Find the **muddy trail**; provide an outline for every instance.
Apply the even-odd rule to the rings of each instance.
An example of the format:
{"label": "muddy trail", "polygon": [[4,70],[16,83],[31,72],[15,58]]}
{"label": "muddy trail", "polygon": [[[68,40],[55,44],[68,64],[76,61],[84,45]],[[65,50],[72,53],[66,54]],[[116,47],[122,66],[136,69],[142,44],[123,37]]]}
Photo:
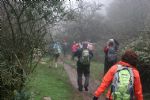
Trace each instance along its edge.
{"label": "muddy trail", "polygon": [[[79,92],[83,98],[83,100],[92,100],[93,95],[92,95],[96,89],[99,85],[100,84],[98,80],[92,80],[90,76],[89,89],[89,91],[84,91],[84,90],[81,92]],[[71,66],[71,65],[63,63],[64,62],[60,62],[64,64],[64,69],[65,69],[67,74],[69,77],[71,83],[73,87],[77,90],[78,90],[77,79],[77,73],[76,69]],[[99,100],[105,100],[104,96],[100,96],[102,97],[99,97]],[[84,77],[83,78],[84,80]]]}

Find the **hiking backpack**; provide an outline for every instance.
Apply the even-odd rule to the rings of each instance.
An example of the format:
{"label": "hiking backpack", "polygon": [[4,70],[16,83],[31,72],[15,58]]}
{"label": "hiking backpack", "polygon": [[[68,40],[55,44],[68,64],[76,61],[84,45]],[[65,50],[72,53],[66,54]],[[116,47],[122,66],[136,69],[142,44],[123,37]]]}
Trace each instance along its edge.
{"label": "hiking backpack", "polygon": [[54,54],[60,54],[61,53],[61,49],[59,44],[54,44],[53,50],[54,48]]}
{"label": "hiking backpack", "polygon": [[84,49],[82,52],[81,59],[80,60],[82,64],[86,65],[90,63],[90,54],[88,49]]}
{"label": "hiking backpack", "polygon": [[134,80],[132,68],[121,66],[123,65],[118,65],[117,72],[115,73],[111,87],[111,91],[113,99],[114,100],[132,100],[133,98],[133,86]]}
{"label": "hiking backpack", "polygon": [[109,62],[112,62],[117,61],[117,53],[114,47],[110,47],[108,50],[107,57]]}

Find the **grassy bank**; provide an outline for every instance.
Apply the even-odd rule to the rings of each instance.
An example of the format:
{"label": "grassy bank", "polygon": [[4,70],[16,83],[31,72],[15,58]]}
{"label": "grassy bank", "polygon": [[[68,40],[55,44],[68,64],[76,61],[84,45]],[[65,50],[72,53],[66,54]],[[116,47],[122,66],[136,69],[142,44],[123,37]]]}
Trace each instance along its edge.
{"label": "grassy bank", "polygon": [[102,63],[93,61],[91,64],[91,68],[90,66],[91,70],[90,68],[91,72],[91,77],[95,80],[101,80],[103,76],[103,71],[104,65]]}
{"label": "grassy bank", "polygon": [[82,100],[80,95],[77,94],[77,90],[76,92],[71,85],[67,76],[63,68],[63,65],[59,65],[59,67],[57,68],[51,67],[53,68],[48,68],[48,64],[46,63],[42,64],[39,64],[39,65],[34,73],[31,75],[30,80],[27,84],[27,88],[31,93],[32,99],[30,100],[42,100],[40,99],[45,96],[49,96],[53,99],[51,100]]}

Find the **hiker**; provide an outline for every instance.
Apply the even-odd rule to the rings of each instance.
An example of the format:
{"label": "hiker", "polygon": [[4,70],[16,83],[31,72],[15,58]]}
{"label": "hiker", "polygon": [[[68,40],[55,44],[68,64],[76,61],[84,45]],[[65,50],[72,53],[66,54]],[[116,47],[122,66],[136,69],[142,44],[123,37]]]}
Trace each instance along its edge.
{"label": "hiker", "polygon": [[33,59],[34,57],[35,61],[39,61],[40,60],[42,56],[42,52],[41,49],[37,48],[34,48],[33,53]]}
{"label": "hiker", "polygon": [[106,43],[108,44],[104,47],[105,58],[104,67],[104,75],[109,69],[109,68],[117,62],[117,53],[119,44],[116,40],[112,39],[108,39],[110,40]]}
{"label": "hiker", "polygon": [[53,54],[55,66],[56,69],[57,67],[57,62],[59,57],[61,53],[61,46],[59,42],[55,42],[53,46]]}
{"label": "hiker", "polygon": [[63,47],[63,52],[65,58],[67,50],[68,43],[65,41],[64,40],[62,45]]}
{"label": "hiker", "polygon": [[84,85],[85,91],[88,91],[89,80],[90,70],[90,63],[91,59],[93,56],[93,55],[92,51],[88,50],[87,48],[87,44],[85,43],[83,43],[82,47],[83,45],[83,47],[79,49],[75,52],[75,57],[77,57],[78,58],[77,63],[77,76],[78,90],[81,91],[82,91],[83,87],[82,80],[82,76],[84,73],[85,80]]}
{"label": "hiker", "polygon": [[79,49],[83,47],[82,45],[82,42],[77,43],[79,44],[78,50]]}
{"label": "hiker", "polygon": [[[93,100],[98,100],[98,97],[105,91],[107,87],[111,86],[109,91],[108,92],[106,96],[106,100],[143,100],[142,89],[140,78],[140,76],[138,70],[137,71],[136,66],[138,61],[138,57],[136,53],[134,51],[130,50],[126,50],[124,54],[122,55],[121,60],[111,67],[108,72],[107,72],[103,78],[102,82],[95,92],[94,95]],[[136,99],[133,98],[137,97],[136,98]]]}
{"label": "hiker", "polygon": [[93,51],[94,47],[93,48],[93,43],[89,42],[88,43],[88,47],[87,48],[92,51]]}

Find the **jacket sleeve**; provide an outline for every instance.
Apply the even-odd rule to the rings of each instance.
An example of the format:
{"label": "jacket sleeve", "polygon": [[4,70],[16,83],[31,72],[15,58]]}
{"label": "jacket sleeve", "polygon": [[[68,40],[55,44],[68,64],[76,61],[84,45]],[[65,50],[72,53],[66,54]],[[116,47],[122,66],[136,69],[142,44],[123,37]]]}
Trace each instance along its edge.
{"label": "jacket sleeve", "polygon": [[137,100],[143,100],[142,88],[141,83],[140,76],[138,71],[135,71],[134,74],[135,75],[134,82],[134,91],[136,99]]}
{"label": "jacket sleeve", "polygon": [[93,52],[91,51],[89,51],[90,55],[90,59],[93,58]]}
{"label": "jacket sleeve", "polygon": [[115,65],[111,67],[104,77],[101,84],[100,85],[96,91],[95,90],[94,96],[99,97],[110,84],[112,82],[115,71],[116,73],[117,67],[116,65]]}
{"label": "jacket sleeve", "polygon": [[82,52],[81,48],[80,50],[79,48],[74,54],[75,57],[80,57]]}
{"label": "jacket sleeve", "polygon": [[106,55],[108,52],[108,47],[106,45],[103,50]]}

